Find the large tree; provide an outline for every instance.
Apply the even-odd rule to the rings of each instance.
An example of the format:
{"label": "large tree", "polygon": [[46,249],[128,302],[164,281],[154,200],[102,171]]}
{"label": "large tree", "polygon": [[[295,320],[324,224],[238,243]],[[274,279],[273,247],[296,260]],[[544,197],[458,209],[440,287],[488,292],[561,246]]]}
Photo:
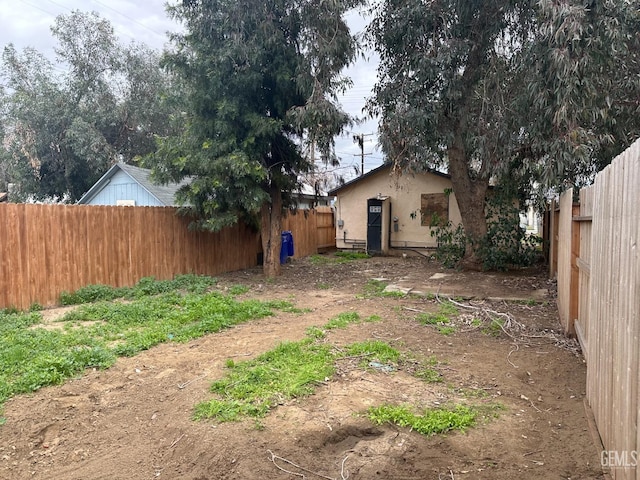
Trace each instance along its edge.
{"label": "large tree", "polygon": [[334,0],[323,2],[311,0],[186,0],[168,10],[171,15],[183,23],[185,32],[173,36],[173,50],[166,55],[166,64],[184,81],[186,94],[183,114],[177,119],[184,127],[182,135],[161,139],[159,150],[148,162],[154,169],[156,178],[176,181],[191,175],[191,182],[181,191],[181,199],[195,210],[199,219],[196,223],[199,228],[217,230],[241,220],[261,227],[265,274],[272,277],[280,272],[281,222],[283,211],[291,202],[291,196],[299,187],[301,175],[313,169],[313,156],[304,153],[318,151],[327,163],[335,159],[333,139],[351,120],[337,103],[336,94],[349,83],[339,72],[352,61],[356,52],[356,43],[342,17],[347,10],[358,4],[361,0]]}
{"label": "large tree", "polygon": [[523,67],[526,90],[518,109],[525,112],[522,123],[527,131],[521,138],[523,146],[521,155],[526,171],[543,186],[579,186],[592,181],[595,174],[610,163],[612,159],[640,136],[640,0],[608,2],[595,0],[561,1],[542,0],[536,3],[537,25],[533,39],[527,46],[526,62]]}
{"label": "large tree", "polygon": [[369,33],[381,57],[379,79],[370,108],[381,117],[382,146],[391,160],[402,166],[416,169],[444,165],[450,172],[468,242],[465,254],[465,266],[480,265],[479,248],[486,236],[485,201],[490,179],[518,183],[539,184],[547,187],[575,181],[600,159],[627,146],[639,121],[634,120],[633,109],[637,110],[638,74],[637,54],[632,42],[637,42],[637,1],[621,2],[526,0],[384,0],[378,5]]}
{"label": "large tree", "polygon": [[2,57],[3,77],[6,87],[2,100],[2,116],[6,169],[11,181],[17,184],[22,197],[31,196],[36,198],[68,196],[70,200],[78,199],[115,161],[130,161],[155,149],[155,134],[168,134],[168,113],[171,109],[162,100],[171,85],[169,76],[160,68],[160,54],[142,45],[134,44],[124,46],[119,43],[109,22],[94,14],[77,12],[57,17],[51,31],[57,40],[55,64],[31,47],[19,53],[11,43],[4,48]]}

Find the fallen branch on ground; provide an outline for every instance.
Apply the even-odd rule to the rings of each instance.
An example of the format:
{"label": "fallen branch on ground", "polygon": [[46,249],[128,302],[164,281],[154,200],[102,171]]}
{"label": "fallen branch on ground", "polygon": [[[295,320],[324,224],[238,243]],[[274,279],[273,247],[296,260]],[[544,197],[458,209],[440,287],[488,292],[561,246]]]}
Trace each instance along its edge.
{"label": "fallen branch on ground", "polygon": [[326,476],[320,473],[314,472],[299,465],[289,460],[274,454],[271,450],[267,450],[271,457],[270,460],[278,469],[286,473],[303,478],[304,480],[306,477],[304,474],[291,471],[284,468],[277,464],[276,461],[277,460],[281,461],[312,475],[329,480],[338,480],[335,478]]}

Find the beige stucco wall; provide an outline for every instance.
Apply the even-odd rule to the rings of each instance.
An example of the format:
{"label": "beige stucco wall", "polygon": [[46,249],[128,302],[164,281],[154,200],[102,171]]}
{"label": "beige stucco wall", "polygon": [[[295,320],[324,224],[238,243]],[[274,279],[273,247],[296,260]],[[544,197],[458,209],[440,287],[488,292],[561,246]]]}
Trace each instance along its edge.
{"label": "beige stucco wall", "polygon": [[[421,226],[421,194],[440,193],[452,188],[450,179],[430,173],[418,174],[405,174],[399,177],[393,175],[389,167],[368,177],[342,188],[338,193],[335,205],[336,219],[336,245],[338,249],[365,248],[367,235],[367,198],[388,197],[391,204],[390,241],[392,247],[426,248],[436,246],[435,238],[431,237],[429,226]],[[449,196],[449,218],[455,226],[462,221],[454,193]],[[398,219],[398,232],[395,231],[393,217]],[[386,236],[383,232],[383,243]]]}

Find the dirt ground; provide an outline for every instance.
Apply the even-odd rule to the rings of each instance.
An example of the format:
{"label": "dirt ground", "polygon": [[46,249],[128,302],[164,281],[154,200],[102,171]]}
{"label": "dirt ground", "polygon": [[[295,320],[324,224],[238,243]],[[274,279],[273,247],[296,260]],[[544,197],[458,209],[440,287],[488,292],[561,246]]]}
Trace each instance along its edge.
{"label": "dirt ground", "polygon": [[[422,257],[392,257],[319,265],[306,258],[284,265],[283,275],[271,283],[256,269],[219,276],[219,289],[242,283],[251,288],[242,298],[286,299],[311,312],[302,314],[282,313],[187,343],[166,343],[132,358],[121,359],[107,371],[91,371],[62,385],[11,399],[5,407],[6,424],[0,427],[0,478],[5,479],[303,479],[603,479],[598,450],[594,444],[584,407],[586,367],[575,343],[559,335],[552,285],[542,273],[491,274],[447,272]],[[336,346],[368,339],[382,339],[417,359],[435,356],[443,383],[427,383],[408,374],[409,365],[390,373],[358,368],[348,362],[339,362],[337,374],[319,387],[314,395],[277,406],[258,426],[253,420],[224,424],[191,420],[194,404],[213,397],[208,388],[212,381],[224,376],[226,359],[247,360],[276,346],[280,341],[304,339],[306,327],[324,325],[330,318],[345,311],[356,311],[362,316],[378,315],[383,320],[330,331],[325,340]],[[456,333],[446,336],[416,320],[417,313],[438,309],[437,299],[422,296],[362,298],[363,286],[374,277],[409,290],[454,291],[481,308],[509,314],[527,328],[511,334],[488,335],[459,318]],[[373,425],[361,414],[371,405],[390,403],[435,406],[450,401],[502,404],[499,416],[461,433],[428,437],[390,425]],[[522,299],[539,296],[547,289],[543,302],[503,302],[506,293]]]}

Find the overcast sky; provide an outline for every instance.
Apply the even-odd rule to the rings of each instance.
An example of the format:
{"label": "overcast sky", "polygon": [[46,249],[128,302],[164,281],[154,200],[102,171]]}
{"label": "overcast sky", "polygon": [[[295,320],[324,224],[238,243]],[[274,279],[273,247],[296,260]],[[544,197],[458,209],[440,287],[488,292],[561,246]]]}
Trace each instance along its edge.
{"label": "overcast sky", "polygon": [[[128,43],[133,40],[144,43],[161,51],[167,39],[166,32],[176,30],[180,27],[167,17],[164,7],[165,0],[148,0],[140,1],[116,0],[0,0],[0,44],[2,48],[12,42],[19,51],[28,45],[49,57],[53,58],[53,38],[49,29],[57,15],[69,13],[73,10],[94,11],[111,22],[121,43]],[[341,171],[347,178],[353,175],[352,165],[361,165],[360,147],[351,139],[354,134],[365,134],[365,172],[382,164],[383,156],[376,146],[377,120],[371,120],[353,128],[349,134],[336,140],[336,150],[341,160]],[[375,81],[377,61],[375,54],[369,53],[369,59],[360,60],[345,72],[353,79],[354,85],[341,99],[342,106],[350,113],[359,117],[363,117],[362,109]],[[362,31],[366,22],[359,13],[353,12],[347,19],[354,33]]]}

